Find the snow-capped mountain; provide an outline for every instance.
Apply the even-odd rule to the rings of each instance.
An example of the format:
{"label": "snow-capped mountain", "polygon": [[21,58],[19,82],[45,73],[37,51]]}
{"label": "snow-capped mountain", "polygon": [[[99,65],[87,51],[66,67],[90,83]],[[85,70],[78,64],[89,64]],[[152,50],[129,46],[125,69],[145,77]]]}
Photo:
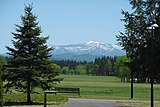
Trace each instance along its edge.
{"label": "snow-capped mountain", "polygon": [[[113,44],[109,44],[96,41],[89,41],[89,42],[77,44],[69,45],[58,45],[54,46],[54,50],[52,51],[53,55],[53,57],[55,60],[57,55],[58,59],[69,59],[74,57],[75,58],[77,55],[77,58],[82,57],[87,56],[87,57],[91,56],[95,58],[95,57],[104,56],[120,56],[125,55],[125,53],[119,45]],[[71,58],[66,58],[66,56],[70,57]],[[86,59],[81,59],[84,60]],[[75,60],[77,59],[75,59],[73,59]]]}

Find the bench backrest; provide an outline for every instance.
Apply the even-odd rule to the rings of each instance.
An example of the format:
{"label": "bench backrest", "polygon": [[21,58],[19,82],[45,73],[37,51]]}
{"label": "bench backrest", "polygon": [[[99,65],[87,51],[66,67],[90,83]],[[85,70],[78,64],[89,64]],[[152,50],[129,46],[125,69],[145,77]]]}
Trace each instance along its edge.
{"label": "bench backrest", "polygon": [[55,90],[59,92],[79,92],[81,90],[78,88],[71,88],[59,87],[55,87]]}

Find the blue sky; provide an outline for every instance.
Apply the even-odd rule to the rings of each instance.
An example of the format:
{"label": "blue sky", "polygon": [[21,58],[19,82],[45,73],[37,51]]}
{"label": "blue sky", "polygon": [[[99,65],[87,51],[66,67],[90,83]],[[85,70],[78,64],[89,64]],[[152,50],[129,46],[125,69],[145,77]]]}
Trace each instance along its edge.
{"label": "blue sky", "polygon": [[41,35],[42,36],[50,36],[50,37],[47,43],[49,45],[63,45],[68,44],[83,43],[91,40],[95,40],[101,42],[113,44],[113,43],[117,43],[115,35],[119,34],[119,31],[123,31],[124,27],[123,26],[123,22],[120,21],[123,17],[121,13],[121,9],[129,11],[131,10],[128,0],[0,0],[0,37],[1,35],[0,44],[0,53],[5,53],[6,51],[5,46],[12,46],[12,42],[11,41],[13,37],[14,36],[10,33],[15,31],[15,24],[20,24],[21,22],[20,16],[25,14],[24,13],[24,4],[32,4],[33,2],[33,13],[34,13],[39,16],[38,17],[37,21],[39,21],[39,27],[40,25],[43,31]]}

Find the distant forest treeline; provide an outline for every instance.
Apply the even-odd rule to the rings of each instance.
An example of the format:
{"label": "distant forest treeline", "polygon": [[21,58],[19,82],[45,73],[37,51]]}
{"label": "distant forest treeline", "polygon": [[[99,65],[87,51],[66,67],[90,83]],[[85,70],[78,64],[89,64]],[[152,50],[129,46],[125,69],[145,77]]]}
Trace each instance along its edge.
{"label": "distant forest treeline", "polygon": [[[129,67],[129,66],[126,65],[126,62],[130,62],[130,60],[125,56],[114,56],[116,57],[102,56],[104,57],[99,57],[95,58],[95,60],[91,62],[83,61],[64,60],[51,60],[51,61],[53,64],[54,70],[57,70],[54,72],[59,72],[60,74],[69,75],[83,75],[100,76],[116,76],[122,79],[120,81],[127,82],[125,81],[130,82],[130,79],[131,71]],[[144,83],[149,82],[149,78],[141,76],[140,76],[135,73],[134,76],[135,82],[137,82]],[[0,64],[2,65],[8,63],[8,62],[10,59],[11,58],[6,58],[2,56],[0,56]],[[159,80],[160,82],[159,78],[156,79],[156,83],[160,83]],[[3,77],[3,72],[2,75]]]}
{"label": "distant forest treeline", "polygon": [[95,58],[95,60],[91,62],[82,61],[84,62],[79,61],[63,60],[53,60],[53,62],[62,68],[62,72],[60,73],[65,74],[71,74],[86,75],[84,74],[91,75],[102,76],[115,75],[115,63],[117,58],[116,56],[114,57],[105,56],[101,57]]}
{"label": "distant forest treeline", "polygon": [[[113,57],[107,56],[101,56],[103,57],[99,57],[95,58],[95,60],[91,62],[83,61],[64,60],[51,60],[52,63],[54,63],[55,67],[61,68],[59,70],[61,71],[58,71],[62,74],[71,75],[69,74],[82,75],[86,75],[103,76],[112,76],[110,75],[115,76],[116,74],[116,61],[118,57],[117,56]],[[10,59],[11,58],[7,57],[6,58],[2,56],[0,56],[0,63],[4,63],[5,62],[7,63]]]}

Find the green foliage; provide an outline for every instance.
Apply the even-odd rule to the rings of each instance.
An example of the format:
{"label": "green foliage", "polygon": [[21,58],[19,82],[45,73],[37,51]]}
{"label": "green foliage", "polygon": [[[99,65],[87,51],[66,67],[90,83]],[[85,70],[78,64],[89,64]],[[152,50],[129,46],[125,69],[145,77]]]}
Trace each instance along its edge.
{"label": "green foliage", "polygon": [[71,70],[74,70],[77,65],[82,64],[86,64],[88,62],[85,61],[82,62],[80,61],[81,62],[77,61],[73,60],[75,61],[71,60],[55,60],[57,61],[52,61],[52,62],[57,64],[58,65],[62,68],[64,67],[68,67],[70,71]]}
{"label": "green foliage", "polygon": [[75,74],[81,75],[85,75],[86,73],[86,69],[85,65],[79,65],[77,66],[76,66],[75,70]]}
{"label": "green foliage", "polygon": [[117,57],[110,57],[102,56],[104,57],[100,57],[96,58],[94,62],[80,62],[67,60],[53,61],[52,62],[56,63],[58,65],[62,68],[61,74],[71,74],[86,75],[86,74],[89,75],[95,75],[99,76],[104,75],[102,76],[109,75],[114,75],[115,71],[115,62]]}
{"label": "green foliage", "polygon": [[60,81],[61,79],[55,77],[59,75],[60,71],[59,67],[51,63],[48,59],[51,57],[50,52],[52,49],[47,46],[46,43],[49,38],[50,37],[41,37],[40,35],[42,32],[41,27],[38,26],[38,22],[36,22],[37,16],[32,13],[32,7],[30,4],[29,6],[25,6],[24,12],[25,12],[24,16],[21,16],[21,21],[22,19],[21,25],[16,25],[16,33],[12,33],[13,35],[13,39],[12,41],[14,48],[8,47],[9,46],[5,47],[9,50],[8,54],[11,55],[11,60],[9,61],[5,71],[3,75],[4,80],[8,82],[5,85],[6,91],[13,90],[13,88],[21,92],[27,93],[27,102],[31,103],[31,99],[30,94],[36,91],[34,87],[39,87],[43,89],[44,90],[48,90],[52,88],[53,86],[52,84]]}
{"label": "green foliage", "polygon": [[2,77],[2,73],[3,65],[7,63],[6,59],[2,56],[0,56],[0,107],[4,106],[3,105],[3,89],[2,85],[3,85]]}
{"label": "green foliage", "polygon": [[[51,71],[52,71],[51,75],[52,75],[56,76],[60,74],[61,70],[60,66],[59,66],[56,64],[50,63],[52,64],[49,64],[47,68]],[[53,72],[53,71],[54,71],[55,72]]]}
{"label": "green foliage", "polygon": [[117,58],[115,63],[116,69],[116,76],[120,78],[121,78],[121,80],[125,82],[125,80],[126,78],[129,83],[129,80],[131,72],[128,66],[125,65],[126,62],[129,62],[129,59],[125,56],[121,56]]}
{"label": "green foliage", "polygon": [[98,64],[91,63],[87,63],[89,64],[86,64],[86,73],[89,75],[94,75],[98,74],[98,70],[99,68]]}
{"label": "green foliage", "polygon": [[6,64],[7,64],[6,58],[5,58],[2,56],[0,56],[0,63],[1,65]]}
{"label": "green foliage", "polygon": [[107,59],[106,63],[107,67],[107,69],[109,72],[112,68],[112,64],[110,60],[108,59]]}
{"label": "green foliage", "polygon": [[131,59],[131,62],[127,65],[129,65],[132,72],[133,74],[134,72],[134,77],[137,77],[143,80],[149,79],[152,71],[153,72],[154,70],[154,77],[156,81],[156,82],[160,82],[159,76],[160,62],[160,50],[159,46],[160,42],[160,35],[159,37],[160,31],[160,27],[154,29],[152,32],[147,29],[150,26],[156,22],[159,26],[160,24],[160,12],[159,14],[160,6],[160,1],[158,0],[129,0],[133,10],[130,14],[128,11],[122,11],[122,13],[124,17],[125,18],[121,20],[124,22],[125,31],[124,32],[120,32],[120,35],[117,36],[119,43],[127,53],[127,57]]}
{"label": "green foliage", "polygon": [[65,75],[70,74],[69,70],[70,71],[68,67],[63,67],[61,71],[63,75],[64,74],[67,74]]}
{"label": "green foliage", "polygon": [[96,75],[101,76],[110,75],[114,75],[115,70],[113,69],[115,68],[114,64],[115,60],[117,57],[107,57],[103,56],[103,57],[96,58],[94,63],[98,65],[99,66],[98,71]]}
{"label": "green foliage", "polygon": [[2,65],[0,63],[0,107],[4,106],[3,105],[3,88],[2,87],[3,83],[1,78],[2,74]]}

